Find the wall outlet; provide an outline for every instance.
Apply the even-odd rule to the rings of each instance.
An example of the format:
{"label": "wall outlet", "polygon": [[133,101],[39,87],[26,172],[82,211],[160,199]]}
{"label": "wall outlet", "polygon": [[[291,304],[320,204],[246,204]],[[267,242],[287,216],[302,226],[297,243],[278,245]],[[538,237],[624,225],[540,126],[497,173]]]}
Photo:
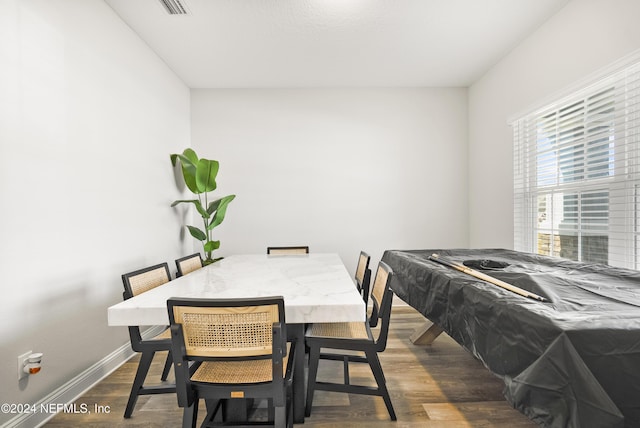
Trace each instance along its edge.
{"label": "wall outlet", "polygon": [[23,354],[19,356],[18,357],[18,363],[17,361],[18,369],[18,379],[19,381],[24,378],[30,375],[24,371],[24,368],[27,361],[29,357],[32,353],[32,351],[28,351]]}

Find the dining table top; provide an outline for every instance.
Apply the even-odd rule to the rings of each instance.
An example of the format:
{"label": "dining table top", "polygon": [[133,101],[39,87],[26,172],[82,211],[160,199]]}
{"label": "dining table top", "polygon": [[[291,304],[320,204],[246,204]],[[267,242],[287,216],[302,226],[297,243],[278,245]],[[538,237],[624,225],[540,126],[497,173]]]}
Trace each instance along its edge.
{"label": "dining table top", "polygon": [[168,316],[166,303],[169,298],[245,298],[275,296],[283,296],[285,303],[286,323],[303,323],[365,321],[365,304],[339,255],[330,253],[312,253],[301,255],[272,255],[260,254],[232,255],[108,308],[108,326],[150,325],[168,325]]}

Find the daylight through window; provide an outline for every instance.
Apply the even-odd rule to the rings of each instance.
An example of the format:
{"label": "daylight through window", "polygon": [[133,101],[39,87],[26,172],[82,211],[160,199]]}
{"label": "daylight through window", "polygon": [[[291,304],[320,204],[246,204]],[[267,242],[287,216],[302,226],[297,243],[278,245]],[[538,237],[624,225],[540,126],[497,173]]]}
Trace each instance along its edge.
{"label": "daylight through window", "polygon": [[584,89],[512,122],[514,134],[514,214],[515,235],[514,249],[588,262],[597,262],[637,269],[640,263],[640,64],[635,64]]}

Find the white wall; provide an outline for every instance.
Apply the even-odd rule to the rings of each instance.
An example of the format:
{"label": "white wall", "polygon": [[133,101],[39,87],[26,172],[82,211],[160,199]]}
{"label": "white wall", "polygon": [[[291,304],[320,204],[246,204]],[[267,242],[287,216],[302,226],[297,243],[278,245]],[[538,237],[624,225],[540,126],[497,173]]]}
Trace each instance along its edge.
{"label": "white wall", "polygon": [[640,26],[637,21],[640,14],[640,0],[574,0],[545,23],[469,89],[469,192],[470,246],[475,247],[513,247],[512,132],[507,123],[508,118],[563,90],[640,47]]}
{"label": "white wall", "polygon": [[[153,263],[171,260],[197,247],[189,236],[180,239],[180,224],[187,214],[167,207],[179,194],[167,155],[192,145],[201,156],[221,160],[218,194],[237,193],[224,223],[215,231],[223,243],[219,255],[247,252],[263,253],[268,245],[309,244],[313,252],[338,251],[353,274],[358,251],[365,248],[377,261],[385,249],[398,248],[512,246],[512,142],[506,119],[640,47],[640,3],[636,0],[573,0],[519,46],[467,91],[462,88],[207,90],[189,90],[108,7],[98,0],[2,0],[0,19],[0,193],[3,201],[0,225],[3,309],[0,313],[0,402],[34,402],[128,340],[125,329],[106,327],[106,307],[121,300],[121,273]],[[26,382],[16,382],[16,355],[31,349],[45,352],[45,370]],[[12,415],[0,415],[1,424]]]}
{"label": "white wall", "polygon": [[408,89],[336,89],[192,90],[192,145],[200,156],[220,160],[218,195],[234,193],[238,196],[229,206],[226,221],[215,231],[222,242],[219,255],[238,253],[264,253],[268,245],[309,244],[312,252],[338,252],[352,274],[360,249],[368,251],[376,264],[385,249],[456,247],[468,245],[467,208],[466,89],[455,88],[441,89],[412,88]]}
{"label": "white wall", "polygon": [[[0,10],[0,193],[2,201],[0,228],[0,248],[2,308],[0,318],[0,403],[27,403],[37,401],[129,340],[125,328],[107,327],[107,307],[122,300],[121,274],[154,263],[172,260],[185,253],[187,246],[179,240],[180,218],[168,205],[179,196],[168,155],[190,145],[189,90],[101,0],[2,0]],[[19,384],[17,377],[17,355],[29,350],[44,352],[44,370]],[[16,415],[0,413],[0,424]]]}

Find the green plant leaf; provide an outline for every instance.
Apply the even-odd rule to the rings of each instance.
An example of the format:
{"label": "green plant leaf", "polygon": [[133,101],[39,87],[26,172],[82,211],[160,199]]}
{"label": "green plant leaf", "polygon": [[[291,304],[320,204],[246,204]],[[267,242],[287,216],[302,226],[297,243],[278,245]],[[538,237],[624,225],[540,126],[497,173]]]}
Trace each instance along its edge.
{"label": "green plant leaf", "polygon": [[191,149],[188,148],[184,150],[182,154],[171,154],[170,156],[173,166],[175,166],[176,162],[179,157],[184,157],[189,162],[195,165],[198,161],[198,157],[196,153]]}
{"label": "green plant leaf", "polygon": [[171,207],[175,207],[177,205],[181,203],[195,203],[200,202],[197,200],[175,200],[171,205]]}
{"label": "green plant leaf", "polygon": [[192,200],[178,200],[174,201],[171,205],[171,207],[173,207],[181,203],[193,203],[195,206],[197,210],[203,218],[207,219],[211,216],[210,215],[204,208],[201,203],[199,199],[196,199]]}
{"label": "green plant leaf", "polygon": [[233,199],[236,195],[228,195],[230,196],[223,197],[215,200],[209,203],[209,206],[207,207],[207,211],[210,215],[214,213],[219,207],[225,198],[229,198]]}
{"label": "green plant leaf", "polygon": [[222,199],[223,198],[220,198],[210,203],[208,207],[207,206],[207,211],[210,215],[214,213],[217,210]]}
{"label": "green plant leaf", "polygon": [[191,235],[195,238],[201,241],[203,241],[207,240],[207,235],[203,231],[196,227],[187,225],[186,227],[187,227]]}
{"label": "green plant leaf", "polygon": [[197,210],[204,219],[208,219],[210,216],[204,208],[199,200],[197,200],[195,204]]}
{"label": "green plant leaf", "polygon": [[207,230],[211,230],[220,224],[221,224],[225,217],[228,204],[234,199],[236,195],[229,195],[211,203],[208,209],[211,210],[211,205],[217,203],[217,208],[215,214],[211,220],[210,224],[207,226]]}
{"label": "green plant leaf", "polygon": [[204,251],[207,252],[211,252],[219,248],[220,246],[220,242],[219,240],[217,241],[207,241],[204,245]]}
{"label": "green plant leaf", "polygon": [[193,165],[197,164],[199,159],[197,155],[193,149],[189,148],[188,148],[183,151],[182,155],[188,159]]}
{"label": "green plant leaf", "polygon": [[203,159],[200,158],[196,166],[196,185],[200,193],[204,193],[212,191],[217,188],[216,178],[219,168],[219,162],[215,160]]}
{"label": "green plant leaf", "polygon": [[199,193],[196,180],[197,165],[199,160],[195,152],[191,149],[185,149],[182,154],[171,154],[170,157],[172,163],[175,167],[177,160],[180,160],[183,177],[187,186],[192,193]]}

